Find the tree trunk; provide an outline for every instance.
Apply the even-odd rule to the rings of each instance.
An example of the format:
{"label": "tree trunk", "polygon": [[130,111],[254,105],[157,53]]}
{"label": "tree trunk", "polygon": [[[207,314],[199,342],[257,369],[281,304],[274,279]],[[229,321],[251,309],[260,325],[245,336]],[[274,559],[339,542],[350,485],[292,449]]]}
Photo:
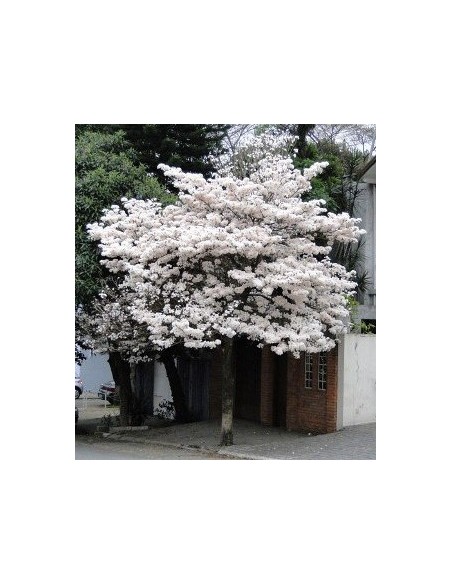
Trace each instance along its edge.
{"label": "tree trunk", "polygon": [[116,386],[119,387],[120,407],[120,424],[123,426],[138,425],[135,414],[136,405],[136,401],[132,391],[131,380],[131,370],[129,362],[123,359],[122,358],[119,352],[110,352],[108,360]]}
{"label": "tree trunk", "polygon": [[130,383],[132,400],[132,404],[130,420],[130,424],[133,426],[138,426],[143,424],[145,417],[144,411],[143,402],[140,395],[138,395],[136,387],[136,363],[130,363]]}
{"label": "tree trunk", "polygon": [[175,418],[177,422],[182,423],[191,421],[191,416],[187,406],[181,380],[174,361],[174,356],[171,350],[166,349],[161,353],[160,358],[165,367],[170,386],[175,412]]}
{"label": "tree trunk", "polygon": [[233,410],[235,379],[235,365],[233,351],[233,339],[226,337],[222,339],[222,409],[221,446],[228,446],[233,444]]}

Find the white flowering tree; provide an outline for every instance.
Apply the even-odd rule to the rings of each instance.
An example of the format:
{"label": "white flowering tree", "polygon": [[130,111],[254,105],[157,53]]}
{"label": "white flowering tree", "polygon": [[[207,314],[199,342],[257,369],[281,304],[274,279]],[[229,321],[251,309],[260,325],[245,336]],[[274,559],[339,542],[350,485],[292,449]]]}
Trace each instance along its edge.
{"label": "white flowering tree", "polygon": [[193,348],[214,348],[221,345],[223,355],[222,422],[222,445],[232,444],[233,389],[235,384],[232,351],[234,337],[244,336],[262,346],[267,344],[277,354],[289,352],[298,358],[301,351],[314,352],[326,351],[334,347],[336,336],[344,330],[347,316],[346,297],[355,289],[354,274],[331,262],[328,255],[334,242],[355,242],[359,236],[358,220],[343,214],[328,213],[322,200],[306,201],[302,198],[310,189],[310,180],[325,167],[327,163],[317,163],[302,173],[294,168],[291,160],[276,152],[261,158],[246,178],[220,176],[210,179],[162,165],[162,169],[179,190],[179,203],[163,208],[157,201],[127,200],[105,212],[100,222],[88,226],[91,237],[99,241],[104,264],[113,272],[124,274],[123,286],[130,292],[129,310],[136,322],[146,326],[149,341],[158,351],[180,344]]}

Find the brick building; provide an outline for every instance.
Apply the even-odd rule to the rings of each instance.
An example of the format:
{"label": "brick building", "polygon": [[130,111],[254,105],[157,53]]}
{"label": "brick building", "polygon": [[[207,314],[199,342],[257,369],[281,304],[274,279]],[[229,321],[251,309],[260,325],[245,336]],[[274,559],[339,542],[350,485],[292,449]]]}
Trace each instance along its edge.
{"label": "brick building", "polygon": [[[278,426],[292,431],[328,433],[337,430],[337,348],[326,353],[314,354],[302,354],[299,360],[290,355],[278,356],[267,347],[260,349],[254,344],[244,339],[238,339],[236,343],[236,388],[234,404],[234,417],[252,421],[271,426]],[[221,418],[221,351],[217,350],[187,359],[179,359],[179,367],[190,408],[198,420]]]}

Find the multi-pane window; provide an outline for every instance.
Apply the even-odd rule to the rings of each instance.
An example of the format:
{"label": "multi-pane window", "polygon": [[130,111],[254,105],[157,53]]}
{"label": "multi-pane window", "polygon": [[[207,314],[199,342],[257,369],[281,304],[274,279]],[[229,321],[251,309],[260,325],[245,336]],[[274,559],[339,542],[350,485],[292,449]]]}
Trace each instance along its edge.
{"label": "multi-pane window", "polygon": [[312,389],[313,377],[313,355],[306,352],[305,357],[305,388],[310,389]]}
{"label": "multi-pane window", "polygon": [[318,380],[318,390],[327,390],[327,357],[326,353],[319,353]]}

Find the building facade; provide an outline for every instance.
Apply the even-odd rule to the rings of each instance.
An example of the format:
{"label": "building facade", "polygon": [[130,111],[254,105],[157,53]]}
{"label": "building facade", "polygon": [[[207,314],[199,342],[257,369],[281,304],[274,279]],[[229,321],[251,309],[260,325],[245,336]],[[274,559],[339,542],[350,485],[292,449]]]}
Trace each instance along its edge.
{"label": "building facade", "polygon": [[361,227],[367,232],[363,237],[363,260],[361,268],[367,275],[368,286],[366,290],[358,295],[359,304],[358,311],[358,318],[366,324],[373,324],[376,328],[376,158],[373,158],[366,166],[363,171],[360,181],[361,185],[360,195],[357,201],[355,211],[355,216],[362,219]]}

